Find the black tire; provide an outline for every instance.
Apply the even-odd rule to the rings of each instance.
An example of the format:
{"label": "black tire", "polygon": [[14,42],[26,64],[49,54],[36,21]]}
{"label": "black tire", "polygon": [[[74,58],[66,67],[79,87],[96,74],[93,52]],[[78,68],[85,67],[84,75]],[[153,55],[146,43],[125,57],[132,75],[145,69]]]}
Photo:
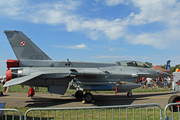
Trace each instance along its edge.
{"label": "black tire", "polygon": [[75,96],[78,100],[78,98],[83,98],[83,91],[78,90],[77,92],[76,90]]}
{"label": "black tire", "polygon": [[[170,103],[178,103],[176,102],[180,101],[180,96],[176,95],[174,95],[170,97],[168,101],[168,105]],[[171,106],[169,106],[170,111],[175,112],[179,111],[178,110],[178,105],[174,105],[173,108],[173,109],[172,111]],[[180,112],[180,107],[179,110]]]}
{"label": "black tire", "polygon": [[91,103],[93,99],[93,95],[91,93],[87,93],[84,95],[84,99],[86,103]]}
{"label": "black tire", "polygon": [[128,92],[127,95],[128,97],[132,97],[132,92]]}

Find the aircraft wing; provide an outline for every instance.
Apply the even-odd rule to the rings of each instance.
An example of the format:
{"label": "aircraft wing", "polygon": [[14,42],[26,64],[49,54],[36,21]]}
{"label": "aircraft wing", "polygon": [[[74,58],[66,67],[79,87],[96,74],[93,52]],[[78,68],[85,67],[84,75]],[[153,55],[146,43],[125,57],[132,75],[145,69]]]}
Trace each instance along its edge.
{"label": "aircraft wing", "polygon": [[4,87],[12,86],[15,85],[20,84],[27,81],[39,76],[43,74],[44,73],[39,72],[38,73],[34,73],[30,75],[22,77],[16,78],[6,82],[3,86]]}

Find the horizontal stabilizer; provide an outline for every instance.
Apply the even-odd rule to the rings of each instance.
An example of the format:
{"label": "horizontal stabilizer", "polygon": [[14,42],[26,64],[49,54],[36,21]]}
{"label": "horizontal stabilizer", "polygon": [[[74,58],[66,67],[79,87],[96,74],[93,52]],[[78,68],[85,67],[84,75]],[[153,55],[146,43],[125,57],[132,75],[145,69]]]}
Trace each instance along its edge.
{"label": "horizontal stabilizer", "polygon": [[26,76],[18,78],[16,78],[6,82],[3,86],[4,87],[6,87],[20,84],[32,79],[41,75],[43,74],[41,73],[36,73]]}

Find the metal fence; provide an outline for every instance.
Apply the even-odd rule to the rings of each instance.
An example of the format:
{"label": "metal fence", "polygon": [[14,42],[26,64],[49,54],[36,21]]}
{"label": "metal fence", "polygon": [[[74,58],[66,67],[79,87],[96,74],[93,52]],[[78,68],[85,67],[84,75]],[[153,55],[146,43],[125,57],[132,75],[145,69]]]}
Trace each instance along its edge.
{"label": "metal fence", "polygon": [[[9,109],[1,108],[0,111],[1,115],[1,119],[10,120],[14,120],[19,119],[17,120],[22,120],[22,116],[20,111],[16,109]],[[10,115],[8,114],[7,113],[7,112],[11,112]]]}
{"label": "metal fence", "polygon": [[[180,120],[180,103],[171,103],[167,105],[166,106],[164,110],[164,117],[165,115],[164,119],[167,120],[178,120],[179,119]],[[169,117],[167,113],[169,107],[170,111],[171,109],[171,114],[169,114]]]}
{"label": "metal fence", "polygon": [[[153,104],[144,104],[128,105],[108,106],[87,107],[76,107],[56,108],[32,108],[26,111],[24,116],[24,120],[36,120],[34,119],[42,120],[46,119],[47,120],[68,120],[66,119],[73,120],[94,120],[94,119],[98,120],[103,119],[107,120],[111,119],[112,120],[116,119],[123,120],[136,120],[134,119],[142,120],[146,119],[147,120],[175,120],[179,119],[180,120],[180,103],[171,103],[167,105],[166,106],[164,110],[164,119],[162,116],[162,111],[161,106],[155,103],[151,103]],[[21,120],[23,119],[22,115],[20,111],[16,109],[0,109],[0,113],[4,112],[3,119],[4,120]],[[2,115],[1,117],[0,119],[2,119]],[[170,109],[171,111],[168,110]]]}
{"label": "metal fence", "polygon": [[[55,120],[60,119],[65,120],[70,119],[68,120],[74,119],[78,120],[80,119],[84,120],[103,119],[107,120],[112,119],[112,120],[117,119],[121,120],[121,119],[125,120],[124,119],[128,120],[129,119],[140,119],[138,120],[145,119],[149,120],[156,119],[162,119],[162,110],[159,104],[154,103],[152,104],[147,104],[127,105],[109,106],[89,107],[76,107],[56,108],[34,108],[27,110],[24,116],[24,120],[39,118],[41,120],[45,118],[47,118],[47,120],[51,119]],[[29,116],[28,118],[28,114],[32,114]],[[29,117],[32,116],[34,117]]]}

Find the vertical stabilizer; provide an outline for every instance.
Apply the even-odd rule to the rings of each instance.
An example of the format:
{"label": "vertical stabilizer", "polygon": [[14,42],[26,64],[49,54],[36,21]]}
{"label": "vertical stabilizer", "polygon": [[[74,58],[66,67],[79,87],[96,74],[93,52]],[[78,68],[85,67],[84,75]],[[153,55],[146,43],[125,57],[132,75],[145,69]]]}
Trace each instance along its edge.
{"label": "vertical stabilizer", "polygon": [[14,31],[4,30],[4,32],[6,35],[15,54],[18,60],[51,60],[51,58],[47,55],[37,46],[21,31],[17,31],[13,30]]}

